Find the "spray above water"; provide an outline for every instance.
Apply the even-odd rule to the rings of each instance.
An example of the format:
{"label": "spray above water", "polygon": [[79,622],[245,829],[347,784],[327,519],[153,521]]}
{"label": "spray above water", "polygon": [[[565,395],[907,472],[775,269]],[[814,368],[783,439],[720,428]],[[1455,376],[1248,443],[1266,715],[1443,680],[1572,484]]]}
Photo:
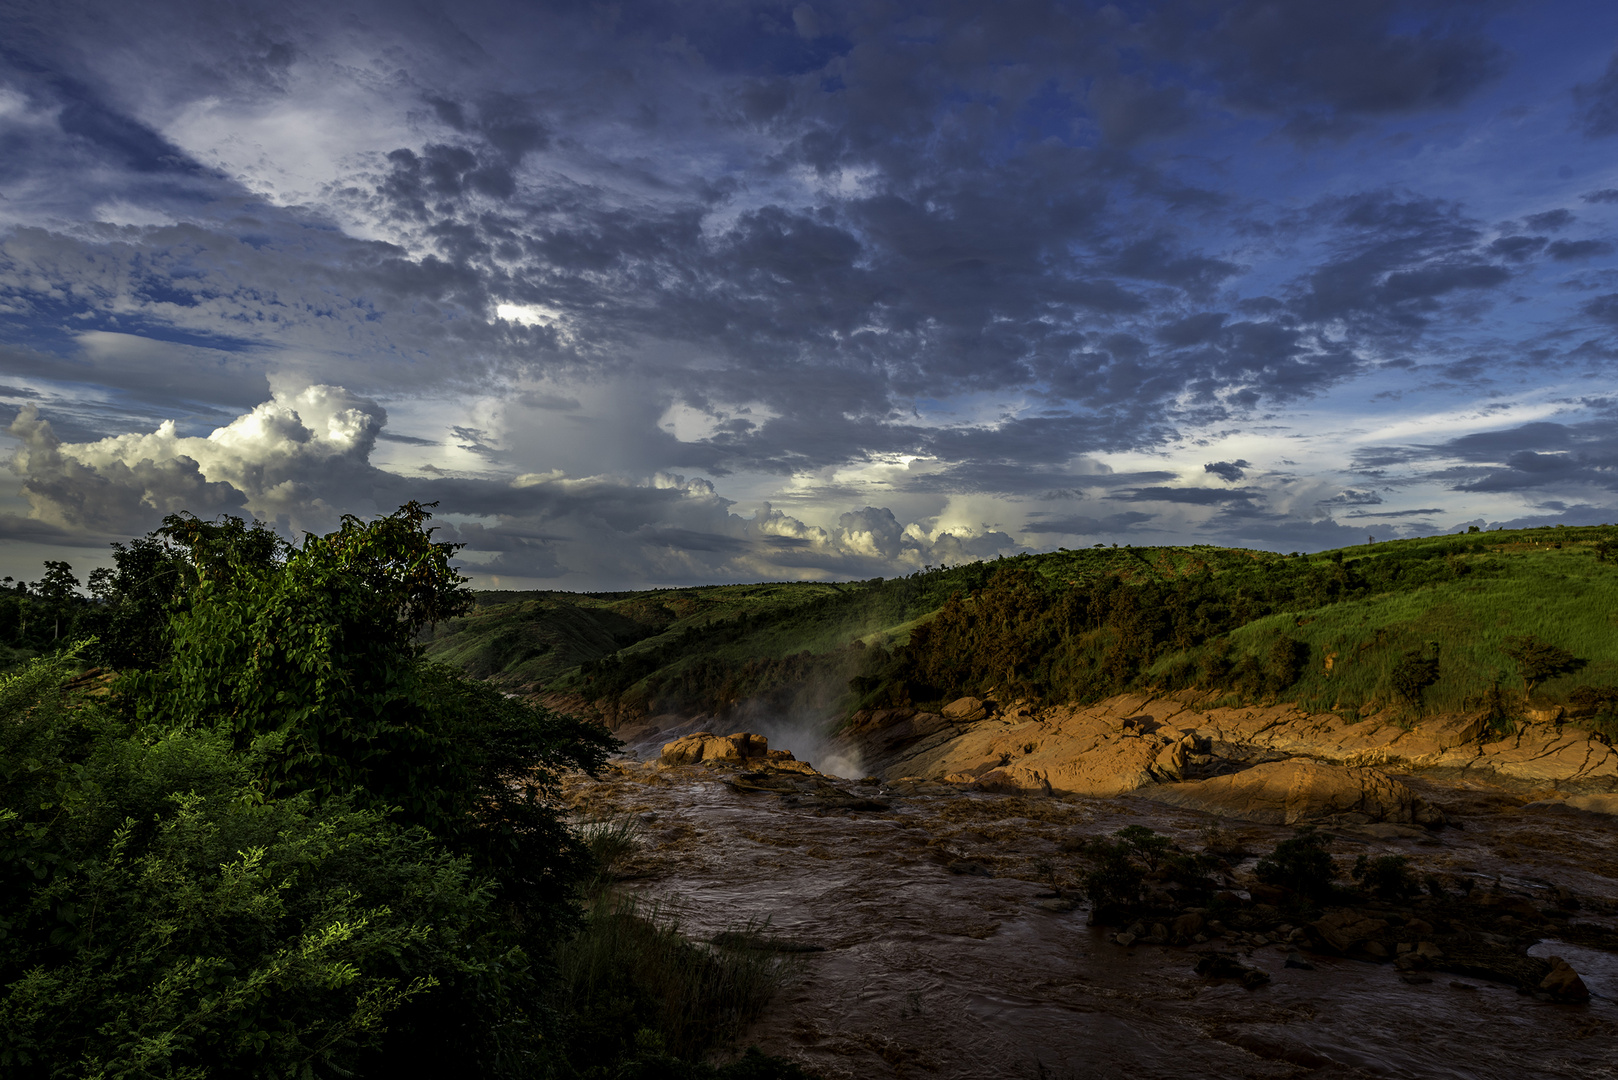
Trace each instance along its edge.
{"label": "spray above water", "polygon": [[818,772],[846,779],[860,779],[867,775],[861,757],[856,749],[837,740],[835,732],[836,716],[819,711],[794,708],[783,710],[755,701],[742,704],[729,716],[730,730],[745,730],[762,735],[767,739],[771,748],[789,750],[797,760],[809,762]]}

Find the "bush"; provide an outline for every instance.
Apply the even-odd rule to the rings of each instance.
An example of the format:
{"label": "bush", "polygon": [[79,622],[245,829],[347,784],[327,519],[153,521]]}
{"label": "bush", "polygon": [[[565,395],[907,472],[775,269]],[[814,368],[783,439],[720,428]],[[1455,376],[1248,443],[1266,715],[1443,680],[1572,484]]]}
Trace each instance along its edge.
{"label": "bush", "polygon": [[1301,678],[1307,667],[1312,647],[1307,642],[1283,636],[1276,638],[1271,647],[1268,660],[1268,688],[1273,692],[1278,693],[1292,686]]}
{"label": "bush", "polygon": [[142,732],[122,724],[100,704],[61,691],[68,667],[60,659],[40,661],[0,684],[0,1059],[7,1076],[244,1074],[350,1070],[377,1048],[396,1009],[435,986],[465,982],[493,959],[476,945],[489,917],[491,887],[423,830],[400,827],[380,810],[359,809],[343,795],[317,801],[312,792],[268,799],[254,780],[264,760],[254,747],[240,754],[213,730]]}
{"label": "bush", "polygon": [[525,705],[422,658],[417,633],[466,604],[449,545],[432,542],[425,508],[412,504],[371,524],[347,517],[338,531],[292,548],[258,527],[171,516],[152,545],[128,549],[188,589],[119,596],[118,575],[98,577],[112,614],[169,622],[150,653],[119,645],[129,669],[100,700],[64,690],[71,658],[38,664],[0,686],[0,1050],[9,1075],[345,1075],[354,1072],[530,1076],[563,1062],[534,961],[578,924],[573,890],[589,869],[587,850],[560,822],[551,803],[563,768],[597,769],[614,740],[603,728]]}
{"label": "bush", "polygon": [[1404,856],[1395,854],[1371,858],[1363,854],[1357,858],[1352,871],[1353,878],[1369,893],[1377,898],[1397,902],[1405,900],[1421,891],[1421,886],[1408,866],[1408,859]]}
{"label": "bush", "polygon": [[1261,882],[1290,889],[1301,896],[1313,900],[1324,899],[1332,893],[1337,870],[1327,850],[1331,837],[1318,832],[1312,825],[1297,830],[1294,836],[1277,844],[1272,853],[1258,861],[1254,872]]}
{"label": "bush", "polygon": [[1419,711],[1422,706],[1422,699],[1426,689],[1438,681],[1440,674],[1439,660],[1436,652],[1429,657],[1424,649],[1414,649],[1406,652],[1391,671],[1391,682],[1396,695],[1412,709]]}
{"label": "bush", "polygon": [[1130,843],[1095,839],[1082,849],[1092,866],[1083,879],[1083,891],[1092,904],[1091,921],[1103,925],[1139,906],[1145,872],[1130,858],[1133,853]]}

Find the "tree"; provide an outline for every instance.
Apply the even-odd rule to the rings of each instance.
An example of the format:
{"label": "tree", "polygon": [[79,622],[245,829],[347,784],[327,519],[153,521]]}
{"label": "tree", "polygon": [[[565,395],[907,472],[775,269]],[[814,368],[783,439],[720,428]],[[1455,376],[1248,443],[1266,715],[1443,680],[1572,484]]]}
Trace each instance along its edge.
{"label": "tree", "polygon": [[404,1008],[439,985],[490,984],[512,960],[487,942],[499,922],[488,882],[424,830],[405,827],[383,810],[358,808],[346,795],[319,800],[312,791],[268,799],[255,779],[263,763],[214,730],[145,730],[71,689],[72,653],[35,661],[21,673],[0,679],[0,935],[0,1074],[19,1080],[65,1076],[347,1076],[378,1051]]}
{"label": "tree", "polygon": [[[0,684],[0,1053],[5,1075],[93,1074],[139,1076],[246,1075],[262,1058],[265,1076],[351,1075],[362,1060],[369,1074],[541,1075],[552,1043],[539,958],[579,921],[572,890],[588,866],[586,850],[553,809],[563,769],[597,770],[615,741],[604,728],[522,703],[425,659],[417,637],[434,622],[467,608],[469,597],[450,560],[457,546],[432,540],[427,508],[413,502],[374,522],[345,516],[339,530],[292,547],[260,524],[172,515],[154,535],[115,550],[116,572],[96,586],[127,618],[144,618],[161,647],[124,650],[126,669],[109,699],[45,708],[64,694],[41,684],[31,704]],[[51,716],[51,726],[26,748],[11,743]]]}
{"label": "tree", "polygon": [[1440,667],[1437,647],[1434,643],[1432,655],[1428,655],[1424,649],[1408,650],[1395,665],[1391,674],[1391,681],[1396,694],[1412,708],[1420,710],[1425,690],[1439,680]]}
{"label": "tree", "polygon": [[161,663],[168,654],[168,621],[186,602],[189,589],[198,579],[184,549],[155,532],[125,543],[112,543],[114,568],[99,568],[89,576],[89,589],[98,602],[87,614],[83,629],[98,638],[88,655],[98,664],[117,670],[151,669]]}
{"label": "tree", "polygon": [[70,609],[70,605],[79,599],[76,590],[81,582],[73,575],[70,563],[58,560],[46,560],[44,564],[46,571],[44,577],[34,585],[35,592],[48,606],[53,618],[53,640],[60,640],[63,617]]}
{"label": "tree", "polygon": [[1517,666],[1524,683],[1524,692],[1531,695],[1536,685],[1547,679],[1576,671],[1586,663],[1568,651],[1532,635],[1507,637],[1501,649]]}

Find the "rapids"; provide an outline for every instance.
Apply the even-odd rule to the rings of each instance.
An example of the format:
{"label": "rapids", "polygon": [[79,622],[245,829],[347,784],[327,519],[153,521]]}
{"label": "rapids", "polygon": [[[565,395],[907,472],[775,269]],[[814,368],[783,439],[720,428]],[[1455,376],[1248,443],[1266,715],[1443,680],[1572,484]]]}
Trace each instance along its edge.
{"label": "rapids", "polygon": [[[738,790],[704,767],[665,769],[623,760],[599,781],[575,780],[569,797],[580,817],[633,816],[642,842],[623,886],[658,900],[695,939],[767,920],[770,935],[824,950],[795,955],[802,968],[740,1043],[797,1060],[827,1077],[1057,1078],[1110,1077],[1527,1077],[1612,1076],[1618,1069],[1618,1014],[1613,955],[1566,945],[1559,952],[1591,976],[1589,1005],[1551,1004],[1502,983],[1432,972],[1430,982],[1410,986],[1388,965],[1312,955],[1313,970],[1287,966],[1287,946],[1240,944],[1240,959],[1271,974],[1270,984],[1253,990],[1196,976],[1193,951],[1169,946],[1120,946],[1101,928],[1089,927],[1083,905],[1064,911],[1082,868],[1074,841],[1141,823],[1198,850],[1211,839],[1258,853],[1291,833],[1285,828],[1222,824],[1133,797],[1055,799],[969,793],[893,797],[875,785],[848,785],[851,795],[886,799],[887,811],[825,810],[811,800]],[[1337,832],[1336,857],[1400,851],[1421,871],[1463,876],[1544,897],[1557,885],[1590,900],[1580,918],[1610,925],[1618,892],[1618,846],[1609,817],[1526,806],[1527,798],[1470,781],[1448,783],[1410,779],[1457,824],[1433,834],[1389,839]]]}

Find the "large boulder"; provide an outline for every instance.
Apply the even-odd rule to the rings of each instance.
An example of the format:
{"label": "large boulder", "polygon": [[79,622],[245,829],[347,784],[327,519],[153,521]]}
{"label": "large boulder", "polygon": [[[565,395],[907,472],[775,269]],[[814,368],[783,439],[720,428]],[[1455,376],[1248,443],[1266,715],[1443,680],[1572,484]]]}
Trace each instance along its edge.
{"label": "large boulder", "polygon": [[696,732],[663,745],[661,763],[667,766],[691,765],[706,762],[723,762],[740,763],[752,759],[772,757],[765,736],[744,732],[721,736],[708,732]]}
{"label": "large boulder", "polygon": [[949,720],[957,722],[973,722],[985,718],[987,714],[987,706],[981,699],[969,696],[957,699],[951,702],[943,708],[942,715]]}
{"label": "large boulder", "polygon": [[1290,760],[1257,765],[1242,772],[1200,781],[1156,786],[1140,791],[1141,795],[1170,805],[1263,824],[1288,825],[1310,822],[1361,824],[1376,822],[1439,824],[1442,819],[1436,810],[1425,805],[1403,784],[1376,770],[1328,765],[1306,760]]}

